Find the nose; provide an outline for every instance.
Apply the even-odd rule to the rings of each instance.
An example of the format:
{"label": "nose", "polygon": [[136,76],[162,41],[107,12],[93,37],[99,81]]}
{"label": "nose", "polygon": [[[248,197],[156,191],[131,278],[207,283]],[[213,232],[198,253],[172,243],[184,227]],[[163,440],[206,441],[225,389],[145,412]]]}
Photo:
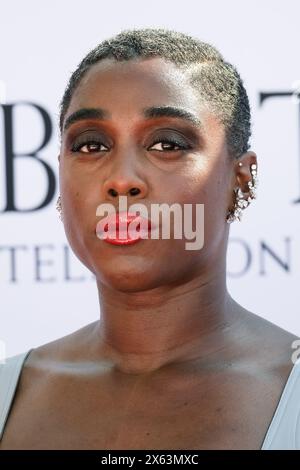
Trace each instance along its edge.
{"label": "nose", "polygon": [[103,186],[104,194],[108,199],[114,199],[121,195],[130,196],[136,196],[140,199],[144,198],[147,193],[147,185],[143,178],[138,174],[135,161],[133,163],[134,157],[123,157],[123,159],[116,159],[113,166],[111,167],[109,175],[105,181]]}

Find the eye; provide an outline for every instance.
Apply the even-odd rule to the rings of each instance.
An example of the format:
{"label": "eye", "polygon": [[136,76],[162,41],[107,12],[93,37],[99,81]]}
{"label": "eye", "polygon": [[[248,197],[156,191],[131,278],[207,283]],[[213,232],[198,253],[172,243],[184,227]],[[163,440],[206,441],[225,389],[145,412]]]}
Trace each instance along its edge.
{"label": "eye", "polygon": [[[159,140],[153,143],[153,146],[151,147],[152,149],[154,145],[161,144],[162,144],[162,149],[156,149],[154,150],[161,151],[169,151],[180,150],[184,148],[184,147],[177,143],[177,142],[165,139],[163,140]],[[175,146],[179,147],[179,149],[170,148],[170,147],[174,147]]]}
{"label": "eye", "polygon": [[[193,148],[189,144],[179,139],[164,137],[160,137],[162,138],[157,138],[153,143],[151,147],[148,148],[148,151],[152,149],[162,153],[169,152],[177,152],[190,149]],[[158,144],[161,144],[161,149],[153,149],[153,145],[154,146]],[[173,148],[176,147],[178,148]]]}
{"label": "eye", "polygon": [[[100,151],[100,147],[104,145],[101,140],[93,138],[94,139],[85,138],[87,139],[82,139],[82,141],[80,141],[74,144],[71,149],[72,152],[79,152],[88,154],[91,153],[96,153],[102,151],[101,149]],[[85,146],[87,150],[82,150]],[[108,150],[104,150],[105,151],[107,151]]]}

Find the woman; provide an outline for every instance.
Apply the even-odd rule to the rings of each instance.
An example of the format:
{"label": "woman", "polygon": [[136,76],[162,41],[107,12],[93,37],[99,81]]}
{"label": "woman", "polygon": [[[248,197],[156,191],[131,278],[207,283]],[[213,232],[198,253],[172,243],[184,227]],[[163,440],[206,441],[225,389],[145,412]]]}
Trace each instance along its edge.
{"label": "woman", "polygon": [[[238,72],[211,46],[187,35],[169,30],[148,29],[126,30],[100,44],[84,58],[71,77],[61,103],[60,125],[61,145],[59,158],[60,194],[59,207],[68,241],[76,255],[96,276],[101,314],[100,319],[64,337],[27,352],[19,368],[20,376],[13,405],[9,408],[0,448],[9,449],[260,449],[294,364],[291,360],[291,345],[295,336],[242,307],[229,295],[226,284],[226,254],[230,222],[241,217],[242,212],[255,196],[257,160],[255,152],[249,150],[250,116],[248,97]],[[98,207],[109,203],[120,216],[112,220],[127,225],[134,219],[123,219],[118,205],[123,195],[129,205],[138,203],[149,209],[154,204],[204,205],[204,243],[200,250],[186,249],[186,238],[154,238],[127,237],[121,242],[121,229],[105,241],[105,230],[111,233],[112,226],[99,225]]]}

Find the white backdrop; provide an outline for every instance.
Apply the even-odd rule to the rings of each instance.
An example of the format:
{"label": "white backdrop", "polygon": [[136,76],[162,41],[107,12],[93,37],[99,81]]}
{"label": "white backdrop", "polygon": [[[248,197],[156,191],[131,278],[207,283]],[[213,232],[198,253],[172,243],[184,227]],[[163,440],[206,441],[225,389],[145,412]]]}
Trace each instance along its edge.
{"label": "white backdrop", "polygon": [[[243,221],[232,223],[228,256],[228,287],[233,297],[245,307],[300,336],[300,202],[296,203],[300,198],[300,105],[293,90],[300,79],[299,31],[300,3],[296,0],[243,2],[236,0],[218,1],[182,0],[153,0],[149,3],[136,0],[107,2],[94,0],[2,1],[0,8],[0,103],[6,106],[6,114],[0,109],[0,342],[9,356],[67,334],[96,319],[100,316],[95,282],[90,272],[80,264],[69,248],[55,209],[58,186],[50,203],[42,209],[32,212],[5,212],[7,189],[7,166],[4,161],[8,151],[8,107],[13,104],[13,149],[16,154],[28,155],[41,145],[46,130],[39,110],[23,103],[30,102],[42,107],[49,116],[52,127],[48,142],[38,153],[39,158],[47,162],[57,181],[58,129],[58,104],[71,73],[86,53],[104,39],[130,27],[166,27],[193,35],[216,46],[228,61],[237,66],[248,92],[253,116],[252,148],[258,155],[260,185],[257,200],[245,211]],[[21,209],[37,206],[44,200],[48,185],[46,170],[34,158],[14,158],[14,194],[16,206]],[[270,98],[260,104],[261,93],[291,93]]]}

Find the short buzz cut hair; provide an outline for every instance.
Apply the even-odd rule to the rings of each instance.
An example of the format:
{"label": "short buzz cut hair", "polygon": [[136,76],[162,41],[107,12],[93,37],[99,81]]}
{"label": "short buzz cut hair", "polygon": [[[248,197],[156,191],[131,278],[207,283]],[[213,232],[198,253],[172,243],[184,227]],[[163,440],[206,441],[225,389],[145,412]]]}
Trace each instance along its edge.
{"label": "short buzz cut hair", "polygon": [[190,83],[199,94],[200,98],[219,119],[224,126],[228,151],[234,158],[238,158],[249,149],[249,140],[251,133],[251,117],[249,101],[242,79],[234,66],[226,61],[217,49],[211,45],[198,39],[183,33],[163,28],[145,28],[141,29],[125,29],[115,36],[101,42],[83,58],[70,78],[60,103],[59,123],[60,133],[63,133],[63,122],[74,92],[83,77],[90,67],[104,59],[109,58],[119,61],[128,61],[139,58],[159,57],[173,63],[179,68],[186,72]]}

